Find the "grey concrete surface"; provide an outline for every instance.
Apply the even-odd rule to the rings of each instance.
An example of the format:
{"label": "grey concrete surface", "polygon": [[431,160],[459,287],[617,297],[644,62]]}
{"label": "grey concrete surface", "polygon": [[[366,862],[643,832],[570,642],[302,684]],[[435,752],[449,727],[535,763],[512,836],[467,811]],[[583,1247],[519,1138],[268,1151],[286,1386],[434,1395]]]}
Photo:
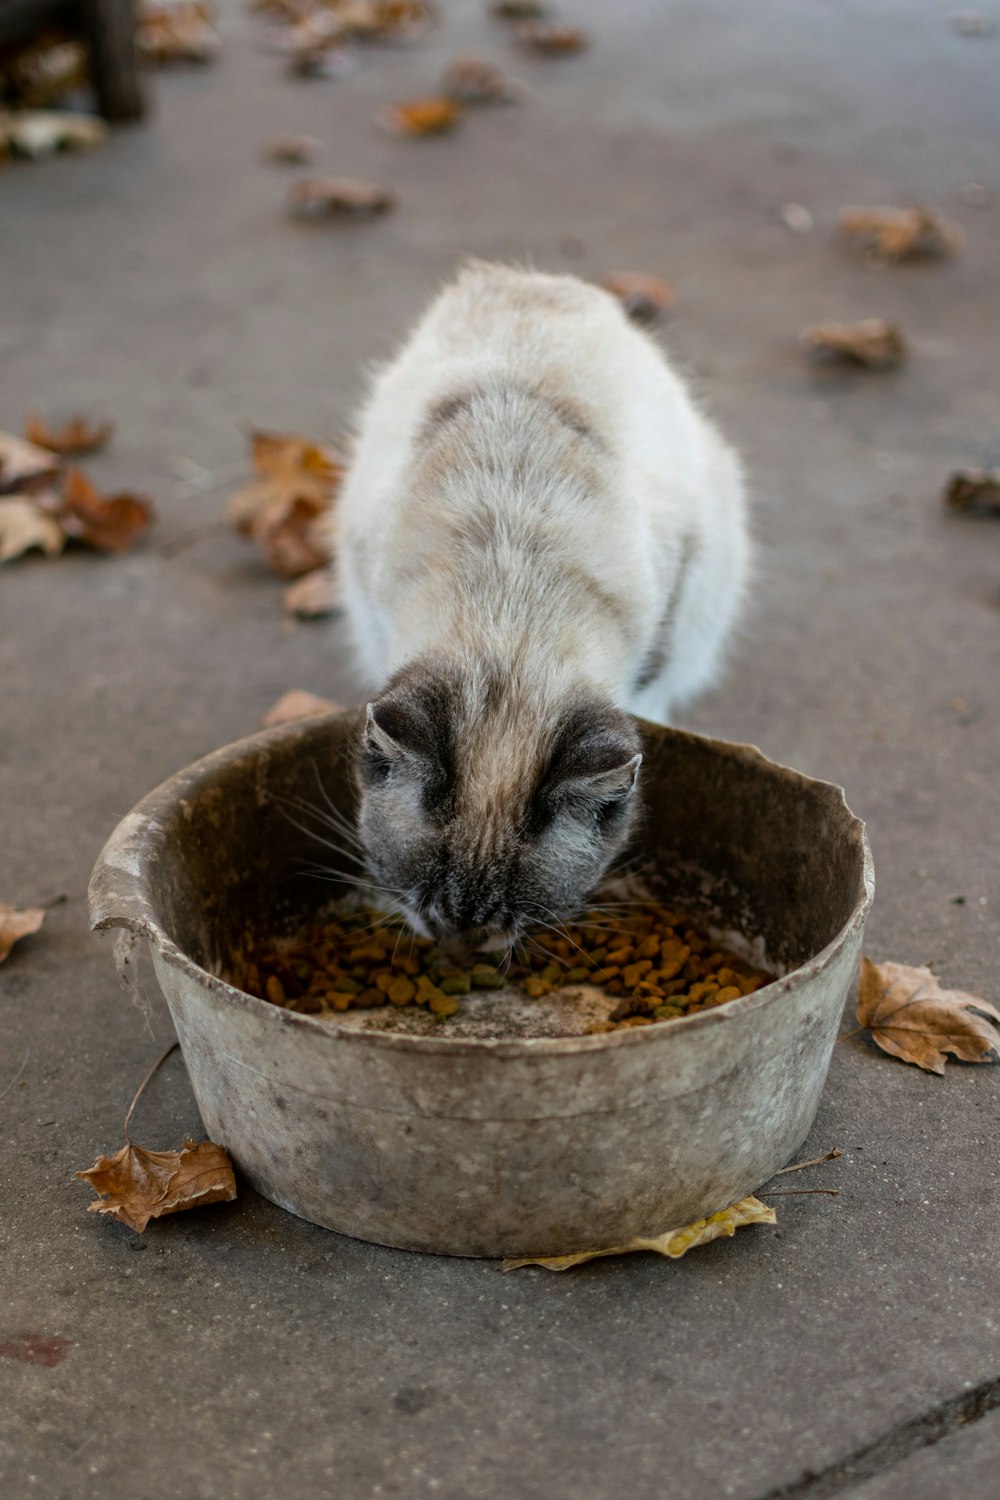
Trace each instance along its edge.
{"label": "grey concrete surface", "polygon": [[994,1410],[968,1431],[959,1430],[932,1446],[916,1450],[905,1459],[850,1491],[851,1500],[941,1500],[945,1497],[986,1496],[996,1492],[1000,1473],[1000,1412]]}
{"label": "grey concrete surface", "polygon": [[[905,1454],[891,1440],[967,1397],[988,1406],[1000,1389],[997,1135],[1000,1070],[952,1067],[939,1079],[885,1059],[860,1037],[839,1045],[808,1154],[840,1145],[843,1157],[808,1177],[842,1195],[777,1198],[779,1222],[666,1264],[647,1256],[595,1263],[565,1277],[397,1253],[336,1237],[254,1198],[166,1220],[141,1237],[90,1216],[74,1170],[119,1145],[122,1110],[170,1027],[147,973],[150,1020],[118,992],[108,941],[88,934],[83,892],[94,856],[117,817],[174,768],[245,732],[286,687],[351,695],[337,632],[282,624],[279,591],[238,538],[207,536],[171,557],[161,547],[214,517],[243,461],[245,424],[334,434],[347,418],[366,364],[386,354],[460,254],[471,251],[583,272],[644,268],[676,282],[680,307],[666,338],[749,461],[762,551],[753,611],[725,682],[688,721],[840,783],[871,829],[879,888],[867,946],[874,956],[935,964],[951,983],[997,996],[1000,529],[943,514],[938,492],[952,466],[1000,461],[997,334],[1000,311],[1000,39],[956,36],[943,3],[575,4],[566,10],[594,30],[594,49],[564,63],[517,62],[479,4],[456,4],[422,49],[379,51],[344,82],[295,82],[260,46],[263,24],[228,5],[218,66],[162,76],[156,117],[95,153],[0,172],[0,427],[16,428],[26,410],[103,409],[119,423],[115,445],[87,467],[99,481],[149,490],[161,510],[155,539],[121,561],[76,554],[7,567],[0,577],[0,899],[31,903],[69,897],[0,970],[1,1090],[27,1065],[0,1105],[4,1133],[0,1353],[10,1356],[24,1336],[65,1340],[57,1365],[0,1358],[0,1472],[5,1496],[66,1497],[438,1496],[445,1500],[690,1500],[846,1493],[869,1474],[851,1455],[882,1453],[865,1498],[911,1491]],[[510,60],[533,92],[520,107],[475,115],[450,139],[401,142],[372,124],[384,102],[426,90],[445,57],[469,45]],[[397,214],[347,229],[291,224],[280,208],[290,175],[258,162],[261,141],[294,128],[329,142],[324,168],[382,179],[400,192]],[[954,262],[883,272],[850,257],[830,237],[842,204],[931,201],[966,226],[968,247]],[[883,377],[810,372],[793,343],[805,321],[874,314],[900,317],[914,345],[909,367]],[[135,1133],[153,1147],[174,1144],[200,1126],[176,1057],[150,1086]],[[995,1441],[995,1419],[954,1428],[941,1495],[995,1496],[994,1469],[971,1445]],[[778,218],[789,200],[809,206],[818,228],[797,237]],[[219,486],[204,493],[178,481],[177,458],[203,466]]]}

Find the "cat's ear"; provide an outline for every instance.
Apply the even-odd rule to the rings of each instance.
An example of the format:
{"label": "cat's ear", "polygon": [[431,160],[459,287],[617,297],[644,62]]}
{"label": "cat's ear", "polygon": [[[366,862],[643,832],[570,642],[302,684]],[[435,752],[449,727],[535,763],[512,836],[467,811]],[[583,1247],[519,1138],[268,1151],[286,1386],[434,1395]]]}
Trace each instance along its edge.
{"label": "cat's ear", "polygon": [[[587,773],[570,774],[562,779],[560,790],[565,798],[579,803],[586,802],[596,805],[619,804],[624,803],[634,790],[642,757],[641,753],[633,753],[617,764]],[[628,747],[622,746],[622,751],[627,752]]]}
{"label": "cat's ear", "polygon": [[642,756],[638,749],[638,739],[634,726],[625,714],[607,705],[585,703],[577,706],[565,718],[556,737],[543,783],[544,796],[549,805],[572,805],[588,812],[603,807],[624,809],[635,787]]}
{"label": "cat's ear", "polygon": [[[405,745],[391,733],[393,715],[378,703],[368,702],[363,739],[364,749],[367,753],[388,763],[401,761],[408,753]],[[381,720],[379,715],[381,706]]]}

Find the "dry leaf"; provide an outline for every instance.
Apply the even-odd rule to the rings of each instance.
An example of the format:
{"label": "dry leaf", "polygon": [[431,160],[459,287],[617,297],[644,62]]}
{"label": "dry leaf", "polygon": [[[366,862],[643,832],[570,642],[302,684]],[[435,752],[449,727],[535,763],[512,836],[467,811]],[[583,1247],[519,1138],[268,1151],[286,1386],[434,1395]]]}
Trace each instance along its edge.
{"label": "dry leaf", "polygon": [[70,92],[86,88],[88,81],[88,60],[87,49],[82,41],[59,39],[53,31],[43,31],[39,41],[19,49],[13,56],[9,52],[4,59],[6,92],[13,103],[20,109],[44,109]]}
{"label": "dry leaf", "polygon": [[339,177],[318,177],[303,180],[293,185],[288,194],[287,207],[294,216],[309,219],[329,218],[368,218],[387,211],[395,205],[395,197],[391,192],[375,183]]}
{"label": "dry leaf", "polygon": [[330,10],[321,9],[310,11],[285,29],[277,41],[278,50],[288,57],[292,72],[306,76],[324,76],[335,77],[354,70],[356,63],[355,55],[347,44],[347,33],[340,18]]}
{"label": "dry leaf", "polygon": [[400,133],[416,136],[440,135],[452,131],[462,119],[461,109],[452,99],[436,96],[398,103],[391,106],[386,119],[390,128]]}
{"label": "dry leaf", "polygon": [[37,549],[49,556],[57,555],[63,550],[66,534],[56,518],[38,506],[31,496],[15,495],[0,498],[0,563],[10,561],[30,550]]}
{"label": "dry leaf", "polygon": [[300,719],[324,714],[338,710],[341,706],[334,701],[324,698],[303,690],[291,690],[282,695],[268,711],[261,721],[263,727],[270,727]]}
{"label": "dry leaf", "polygon": [[543,20],[528,20],[517,26],[515,33],[515,39],[519,45],[528,50],[547,56],[566,56],[585,50],[591,45],[588,35],[578,28],[554,24]]}
{"label": "dry leaf", "polygon": [[338,13],[344,25],[352,35],[363,41],[413,42],[423,37],[434,19],[434,7],[425,0],[349,0],[338,7]]}
{"label": "dry leaf", "polygon": [[972,10],[960,10],[950,14],[949,21],[952,29],[962,36],[972,38],[981,38],[993,35],[996,30],[997,23],[994,18],[978,11]]}
{"label": "dry leaf", "polygon": [[652,323],[672,309],[676,299],[676,294],[670,284],[659,278],[639,272],[610,273],[599,283],[620,301],[627,315],[636,322],[643,324]]}
{"label": "dry leaf", "polygon": [[265,145],[263,152],[264,160],[278,164],[303,164],[313,161],[323,150],[323,143],[312,136],[296,134],[285,134],[274,138]]}
{"label": "dry leaf", "polygon": [[210,1142],[196,1143],[189,1139],[179,1151],[149,1151],[129,1143],[112,1157],[99,1156],[93,1167],[74,1175],[89,1182],[98,1194],[107,1196],[89,1205],[89,1211],[109,1215],[140,1233],[144,1231],[150,1219],[219,1201],[230,1201],[236,1197],[235,1177],[229,1157],[222,1147]]}
{"label": "dry leaf", "polygon": [[523,96],[524,86],[511,78],[494,62],[474,55],[461,55],[454,58],[446,65],[441,81],[441,93],[458,104],[510,103]]}
{"label": "dry leaf", "polygon": [[0,494],[31,489],[48,482],[58,474],[59,466],[50,451],[10,434],[0,432]]}
{"label": "dry leaf", "polygon": [[853,208],[842,211],[839,221],[840,234],[856,248],[879,260],[895,264],[908,259],[941,257],[958,251],[964,242],[964,235],[957,225],[930,210],[920,207],[906,209],[879,207],[870,209]]}
{"label": "dry leaf", "polygon": [[828,323],[812,325],[804,329],[800,337],[804,348],[814,357],[858,365],[873,369],[887,369],[897,367],[907,355],[907,347],[899,327],[888,320],[873,318],[850,324]]}
{"label": "dry leaf", "polygon": [[324,618],[334,614],[340,606],[335,580],[329,567],[321,567],[300,577],[286,591],[283,598],[283,605],[286,612],[304,619]]}
{"label": "dry leaf", "polygon": [[102,552],[120,554],[135,546],[148,529],[153,519],[153,508],[147,500],[127,493],[105,498],[79,469],[71,468],[66,473],[63,494],[63,508],[60,518],[67,535]]}
{"label": "dry leaf", "polygon": [[504,1260],[500,1269],[506,1271],[529,1265],[538,1265],[550,1270],[564,1271],[590,1259],[640,1251],[651,1251],[672,1259],[679,1259],[691,1249],[721,1237],[733,1237],[737,1228],[758,1223],[776,1224],[776,1213],[753,1196],[748,1196],[729,1207],[687,1226],[650,1238],[637,1238],[624,1245],[602,1250],[586,1251],[551,1257],[532,1257]]}
{"label": "dry leaf", "polygon": [[135,33],[137,49],[145,57],[160,64],[177,61],[204,63],[212,61],[219,51],[220,40],[213,26],[214,7],[199,0],[181,0],[181,3],[167,4],[143,3],[139,9]]}
{"label": "dry leaf", "polygon": [[93,453],[103,448],[111,438],[114,428],[112,422],[96,422],[84,416],[75,416],[58,428],[49,428],[39,416],[30,415],[26,423],[26,437],[28,441],[42,448],[61,455]]}
{"label": "dry leaf", "polygon": [[46,913],[43,909],[17,909],[11,905],[0,902],[0,964],[7,959],[15,943],[24,937],[38,931],[44,922]]}
{"label": "dry leaf", "polygon": [[6,149],[13,153],[35,158],[56,152],[62,149],[87,149],[103,143],[108,135],[108,128],[102,121],[92,116],[62,111],[34,111],[0,112],[0,156]]}
{"label": "dry leaf", "polygon": [[862,1027],[870,1028],[874,1042],[889,1054],[937,1074],[944,1074],[947,1052],[966,1062],[1000,1061],[1000,1011],[983,998],[966,992],[943,990],[936,976],[927,967],[912,968],[890,962],[878,966],[863,956],[856,1018]]}
{"label": "dry leaf", "polygon": [[255,539],[273,571],[283,577],[294,579],[319,569],[329,560],[330,510],[344,467],[332,449],[297,436],[256,432],[252,434],[252,459],[258,477],[255,482],[232,497],[227,508],[227,519],[240,532]]}
{"label": "dry leaf", "polygon": [[1000,469],[957,471],[950,477],[944,493],[944,498],[947,505],[955,510],[993,516],[1000,516]]}
{"label": "dry leaf", "polygon": [[551,7],[546,0],[497,0],[491,7],[493,15],[504,20],[519,20],[540,19],[551,13]]}

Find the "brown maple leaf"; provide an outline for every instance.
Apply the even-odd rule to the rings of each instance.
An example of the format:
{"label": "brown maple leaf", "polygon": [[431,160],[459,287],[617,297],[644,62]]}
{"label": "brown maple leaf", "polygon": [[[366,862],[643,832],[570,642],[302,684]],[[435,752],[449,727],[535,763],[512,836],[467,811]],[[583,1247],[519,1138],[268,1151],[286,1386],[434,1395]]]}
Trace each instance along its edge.
{"label": "brown maple leaf", "polygon": [[899,327],[887,320],[872,317],[852,324],[828,323],[815,324],[804,329],[800,337],[804,348],[817,358],[858,365],[873,369],[888,369],[899,365],[907,355],[907,347]]}
{"label": "brown maple leaf", "polygon": [[414,42],[425,34],[434,18],[434,7],[425,0],[347,0],[338,13],[346,29],[359,40],[369,42]]}
{"label": "brown maple leaf", "polygon": [[543,18],[550,13],[551,7],[547,0],[496,0],[491,9],[493,15],[502,20],[523,20]]}
{"label": "brown maple leaf", "polygon": [[231,1161],[223,1148],[213,1143],[187,1140],[179,1151],[150,1151],[128,1142],[113,1157],[99,1156],[93,1167],[76,1173],[77,1177],[89,1182],[102,1199],[88,1205],[89,1211],[109,1215],[140,1233],[144,1231],[150,1219],[219,1201],[230,1201],[236,1197],[236,1185]]}
{"label": "brown maple leaf", "polygon": [[286,201],[289,212],[296,217],[312,220],[328,218],[341,219],[367,219],[385,212],[395,206],[395,197],[390,191],[375,183],[342,177],[314,177],[299,181],[290,188]]}
{"label": "brown maple leaf", "polygon": [[266,713],[261,721],[263,727],[271,727],[304,718],[328,713],[338,710],[340,705],[333,701],[304,690],[290,690],[281,696]]}
{"label": "brown maple leaf", "polygon": [[982,515],[1000,516],[1000,469],[956,471],[950,478],[944,493],[945,503],[954,510]]}
{"label": "brown maple leaf", "polygon": [[47,426],[43,419],[31,414],[26,421],[26,438],[32,443],[51,452],[61,455],[93,453],[105,447],[115,430],[112,422],[98,422],[81,415],[75,416],[56,429]]}
{"label": "brown maple leaf", "polygon": [[841,235],[853,245],[869,254],[873,258],[896,264],[908,259],[940,257],[953,253],[963,245],[964,237],[957,225],[926,208],[916,207],[905,209],[890,207],[880,207],[869,209],[851,208],[840,214],[839,227]]}
{"label": "brown maple leaf", "polygon": [[273,570],[284,578],[297,578],[322,567],[329,557],[330,509],[343,472],[343,463],[332,448],[298,436],[257,432],[251,434],[252,462],[258,476],[252,484],[232,496],[227,507],[227,518],[237,531],[254,539]]}
{"label": "brown maple leaf", "polygon": [[213,25],[214,7],[203,0],[184,0],[180,3],[160,4],[147,1],[139,6],[136,24],[136,46],[143,56],[160,64],[178,61],[205,63],[214,60],[221,42]]}
{"label": "brown maple leaf", "polygon": [[943,990],[936,976],[926,967],[913,968],[889,962],[878,966],[863,956],[856,1017],[862,1028],[870,1028],[874,1042],[889,1054],[937,1074],[944,1074],[947,1053],[967,1062],[1000,1061],[1000,1011],[982,997],[964,992]]}
{"label": "brown maple leaf", "polygon": [[138,496],[127,494],[104,497],[81,470],[70,467],[65,476],[60,519],[67,535],[104,553],[120,554],[135,546],[149,528],[154,514],[150,502]]}
{"label": "brown maple leaf", "polygon": [[777,1222],[775,1212],[751,1195],[729,1207],[687,1226],[652,1237],[640,1237],[622,1245],[603,1250],[585,1251],[556,1256],[509,1259],[502,1262],[501,1270],[506,1271],[529,1265],[538,1265],[550,1270],[563,1271],[591,1259],[640,1251],[651,1251],[672,1259],[679,1259],[691,1249],[723,1236],[732,1238],[737,1228],[752,1224]]}
{"label": "brown maple leaf", "polygon": [[654,276],[638,272],[623,272],[609,274],[603,278],[600,284],[620,301],[627,315],[636,322],[644,324],[652,323],[672,309],[676,299],[675,291],[669,283]]}
{"label": "brown maple leaf", "polygon": [[441,96],[436,96],[395,103],[385,117],[390,128],[400,133],[415,136],[440,135],[452,131],[462,120],[462,111],[454,99]]}
{"label": "brown maple leaf", "polygon": [[6,960],[16,942],[40,929],[45,919],[45,909],[18,909],[9,904],[0,902],[0,964]]}
{"label": "brown maple leaf", "polygon": [[315,137],[299,134],[284,134],[273,138],[264,145],[263,152],[264,160],[277,164],[304,164],[312,161],[323,151],[323,143]]}
{"label": "brown maple leaf", "polygon": [[524,86],[508,77],[500,66],[488,59],[472,55],[458,55],[446,65],[441,81],[441,93],[459,104],[512,103],[524,94]]}
{"label": "brown maple leaf", "polygon": [[578,28],[550,23],[544,20],[527,20],[517,26],[514,33],[516,42],[525,49],[546,56],[567,56],[587,49],[591,45],[588,34]]}

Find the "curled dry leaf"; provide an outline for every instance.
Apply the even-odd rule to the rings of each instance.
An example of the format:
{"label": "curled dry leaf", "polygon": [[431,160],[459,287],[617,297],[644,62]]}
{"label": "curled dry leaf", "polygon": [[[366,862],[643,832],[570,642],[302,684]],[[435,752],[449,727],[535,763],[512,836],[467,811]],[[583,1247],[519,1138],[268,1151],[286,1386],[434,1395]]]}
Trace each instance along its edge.
{"label": "curled dry leaf", "polygon": [[395,197],[391,192],[375,183],[339,177],[318,177],[303,180],[293,185],[288,194],[287,205],[290,213],[297,217],[313,220],[323,218],[369,218],[386,211],[395,205]]}
{"label": "curled dry leaf", "polygon": [[329,560],[330,508],[343,471],[343,464],[331,448],[297,436],[256,432],[252,434],[252,461],[258,477],[253,484],[231,497],[226,516],[235,529],[255,540],[274,572],[285,578],[297,578],[320,568]]}
{"label": "curled dry leaf", "polygon": [[907,208],[879,207],[846,209],[840,214],[839,227],[841,235],[855,247],[876,259],[895,264],[910,259],[942,257],[956,252],[964,242],[964,235],[957,225],[928,209],[920,207]]}
{"label": "curled dry leaf", "polygon": [[603,278],[600,284],[620,301],[627,315],[637,323],[646,324],[652,323],[672,309],[676,299],[675,291],[665,280],[643,273],[635,272],[611,273]]}
{"label": "curled dry leaf", "polygon": [[277,164],[301,165],[312,161],[323,151],[323,143],[314,137],[300,134],[284,134],[271,139],[263,149],[264,160]]}
{"label": "curled dry leaf", "polygon": [[426,0],[346,0],[339,6],[338,13],[347,29],[361,41],[382,42],[386,41],[411,43],[422,38],[434,20],[435,8]]}
{"label": "curled dry leaf", "polygon": [[287,28],[278,40],[278,49],[287,56],[293,72],[308,76],[336,76],[353,70],[355,59],[347,43],[348,37],[342,22],[331,10],[320,9],[310,11]]}
{"label": "curled dry leaf", "polygon": [[103,143],[108,137],[108,128],[102,121],[92,116],[64,111],[31,110],[6,113],[0,110],[0,159],[8,151],[13,154],[36,158],[63,150],[88,149]]}
{"label": "curled dry leaf", "polygon": [[527,20],[518,25],[515,31],[515,39],[522,48],[546,56],[566,56],[586,50],[590,45],[590,37],[580,29],[568,26],[553,24],[544,20]]}
{"label": "curled dry leaf", "polygon": [[897,325],[885,319],[871,318],[851,324],[825,323],[812,325],[803,330],[800,336],[803,347],[817,359],[852,364],[872,369],[889,369],[898,366],[906,356],[908,351],[903,335]]}
{"label": "curled dry leaf", "polygon": [[390,128],[399,133],[415,136],[439,135],[451,132],[461,122],[462,112],[453,99],[439,96],[401,102],[391,106],[385,118]]}
{"label": "curled dry leaf", "polygon": [[491,9],[493,15],[503,20],[527,20],[544,18],[550,14],[552,7],[544,0],[496,0]]}
{"label": "curled dry leaf", "polygon": [[1000,469],[957,471],[951,476],[944,492],[944,500],[949,507],[958,511],[985,515],[1000,516]]}
{"label": "curled dry leaf", "polygon": [[145,58],[160,64],[178,61],[206,63],[214,59],[220,49],[220,40],[213,24],[215,14],[213,6],[200,0],[183,0],[170,4],[151,3],[147,0],[139,8],[136,26],[136,46]]}
{"label": "curled dry leaf", "polygon": [[49,556],[59,555],[65,542],[65,534],[58,520],[38,505],[33,497],[24,494],[0,498],[0,563],[10,561],[31,550],[39,550]]}
{"label": "curled dry leaf", "polygon": [[94,453],[105,447],[113,434],[114,426],[112,422],[99,422],[82,415],[73,417],[58,428],[51,428],[38,416],[30,415],[26,423],[26,437],[29,442],[54,453],[62,455]]}
{"label": "curled dry leaf", "polygon": [[529,1257],[504,1260],[500,1269],[505,1271],[529,1265],[538,1265],[550,1270],[564,1271],[590,1259],[640,1251],[651,1251],[672,1259],[679,1259],[691,1249],[721,1237],[733,1237],[737,1228],[758,1223],[775,1224],[776,1213],[753,1196],[748,1196],[729,1207],[687,1226],[650,1238],[638,1238],[624,1245],[602,1250],[586,1251],[551,1257]]}
{"label": "curled dry leaf", "polygon": [[154,512],[150,501],[127,493],[105,498],[79,469],[71,468],[66,473],[60,519],[67,535],[104,553],[120,554],[135,546],[149,528]]}
{"label": "curled dry leaf", "polygon": [[935,975],[926,967],[913,968],[889,962],[878,966],[863,956],[856,1015],[860,1025],[871,1030],[873,1040],[885,1052],[928,1071],[943,1075],[947,1053],[967,1062],[1000,1061],[1000,1011],[982,997],[970,993],[944,990]]}
{"label": "curled dry leaf", "polygon": [[88,52],[82,41],[57,40],[54,32],[41,32],[37,42],[4,57],[6,92],[18,108],[46,108],[70,92],[85,88],[88,81]]}
{"label": "curled dry leaf", "polygon": [[327,567],[321,567],[301,577],[286,590],[283,600],[284,609],[289,613],[303,619],[323,618],[334,614],[340,606],[336,584],[331,570]]}
{"label": "curled dry leaf", "polygon": [[452,59],[446,66],[441,79],[441,93],[459,104],[512,103],[524,94],[524,86],[512,79],[493,61],[473,55],[460,55]]}
{"label": "curled dry leaf", "polygon": [[50,451],[13,435],[0,432],[0,494],[30,490],[46,484],[57,475],[60,466]]}
{"label": "curled dry leaf", "polygon": [[88,1205],[90,1211],[108,1215],[140,1233],[144,1231],[150,1219],[219,1201],[230,1201],[236,1197],[236,1184],[231,1161],[223,1148],[213,1143],[187,1140],[179,1151],[150,1151],[127,1142],[113,1157],[99,1156],[92,1167],[74,1175],[89,1182],[102,1199]]}
{"label": "curled dry leaf", "polygon": [[45,909],[18,909],[9,904],[0,902],[0,964],[7,959],[15,943],[22,938],[38,931],[45,920]]}
{"label": "curled dry leaf", "polygon": [[270,727],[304,718],[320,715],[338,710],[340,706],[335,701],[324,698],[303,690],[290,690],[280,697],[262,719],[262,727]]}

